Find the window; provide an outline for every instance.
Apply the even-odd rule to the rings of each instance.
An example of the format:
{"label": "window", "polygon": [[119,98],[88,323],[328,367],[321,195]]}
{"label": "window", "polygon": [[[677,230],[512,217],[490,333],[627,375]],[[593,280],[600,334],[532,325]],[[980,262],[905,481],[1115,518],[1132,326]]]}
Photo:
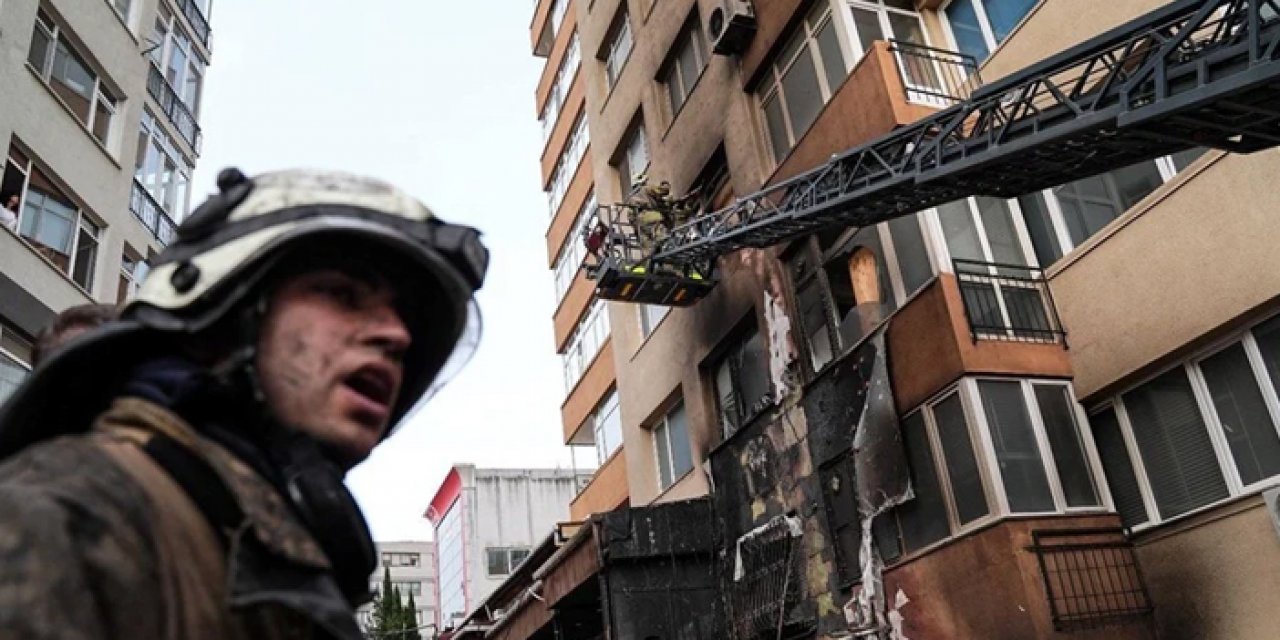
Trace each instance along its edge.
{"label": "window", "polygon": [[573,130],[552,174],[549,190],[547,191],[549,210],[549,214],[554,216],[558,210],[578,169],[590,141],[590,133],[584,115],[579,114]]}
{"label": "window", "polygon": [[[1103,504],[1094,477],[1094,455],[1068,383],[1043,380],[968,378],[940,398],[925,405],[902,420],[902,433],[916,498],[894,510],[904,549],[916,552],[954,534],[983,526],[992,516],[1022,513],[1059,513],[1077,509],[1100,510]],[[1002,492],[1001,500],[991,502],[987,499]]]}
{"label": "window", "polygon": [[497,547],[495,548],[486,548],[486,559],[487,575],[492,576],[503,576],[512,573],[529,554],[529,549],[525,547],[513,548]]}
{"label": "window", "polygon": [[128,24],[132,0],[108,0],[109,3],[118,15]]}
{"label": "window", "polygon": [[610,90],[614,87],[623,68],[629,57],[633,43],[630,21],[626,9],[625,1],[620,8],[620,16],[616,21],[611,33],[606,39],[603,59],[605,66],[606,88]]}
{"label": "window", "polygon": [[463,536],[464,498],[460,497],[452,504],[441,518],[436,528],[440,613],[443,620],[449,621],[455,616],[465,615],[468,608],[466,596],[466,576],[469,571],[466,558],[467,548]]}
{"label": "window", "polygon": [[0,319],[0,406],[11,395],[29,374],[33,348],[33,340],[15,329]]}
{"label": "window", "polygon": [[645,172],[649,164],[649,157],[643,117],[641,113],[637,118],[637,122],[622,147],[615,165],[620,180],[620,192],[624,200],[631,194],[633,182],[637,177]]}
{"label": "window", "polygon": [[753,327],[750,331],[731,341],[727,350],[713,367],[713,382],[716,393],[717,406],[723,437],[728,438],[743,426],[761,410],[772,403],[772,392],[768,367],[768,353],[761,333]]}
{"label": "window", "polygon": [[43,256],[85,290],[92,290],[102,227],[83,213],[70,197],[60,190],[43,171],[15,147],[11,147],[3,181],[6,189],[12,185],[19,188],[20,208],[18,223],[19,234]]}
{"label": "window", "polygon": [[760,102],[775,162],[780,162],[814,121],[847,73],[829,3],[818,1],[793,32],[770,65],[756,94]]}
{"label": "window", "polygon": [[158,126],[155,117],[149,109],[145,108],[139,129],[137,153],[135,159],[135,179],[148,193],[172,221],[180,224],[189,211],[192,164],[162,127]]}
{"label": "window", "polygon": [[653,433],[658,466],[659,490],[664,491],[694,468],[687,424],[687,416],[683,403],[679,403],[666,414],[653,428]]}
{"label": "window", "polygon": [[563,299],[572,285],[578,273],[586,254],[583,238],[586,225],[597,205],[593,190],[579,211],[572,230],[566,238],[553,268],[553,275],[557,306]]}
{"label": "window", "polygon": [[896,309],[893,281],[881,241],[882,226],[878,225],[856,230],[840,230],[830,235],[822,234],[801,241],[786,260],[795,293],[800,327],[806,337],[812,373],[818,372],[838,354],[855,346]]}
{"label": "window", "polygon": [[1280,399],[1277,395],[1277,363],[1280,359],[1280,317],[1275,317],[1252,328],[1216,351],[1184,363],[1123,394],[1097,414],[1099,446],[1118,510],[1127,525],[1157,524],[1237,495],[1245,495],[1280,474]]}
{"label": "window", "polygon": [[[914,10],[914,0],[847,0],[851,15],[852,39],[855,50],[854,61],[858,60],[870,51],[875,41],[892,39],[927,46],[928,44],[923,24],[919,16]],[[937,90],[942,87],[936,69],[929,65],[901,65],[907,74],[906,81],[909,87],[925,87]]]}
{"label": "window", "polygon": [[1178,170],[1175,162],[1169,158],[1163,158],[1156,162],[1147,161],[1043,191],[1021,196],[1017,199],[1024,218],[1036,258],[1042,267],[1047,267],[1075,247],[1081,244],[1173,176]]}
{"label": "window", "polygon": [[581,55],[579,38],[576,31],[572,36],[565,54],[557,71],[550,94],[539,118],[542,128],[544,146],[549,139],[556,123],[580,65]]}
{"label": "window", "polygon": [[667,93],[672,116],[679,112],[692,91],[695,84],[707,62],[707,47],[700,22],[695,13],[677,38],[674,48],[667,61],[659,72],[659,82],[663,84]]}
{"label": "window", "polygon": [[972,56],[980,63],[1000,44],[1036,4],[1038,0],[953,0],[944,11],[957,49],[962,53]]}
{"label": "window", "polygon": [[900,272],[904,300],[933,278],[934,271],[921,229],[921,215],[917,213],[891,219],[886,224],[886,232],[890,240],[887,244],[892,247],[894,258],[893,262],[897,265]]}
{"label": "window", "polygon": [[663,305],[657,305],[639,304],[639,313],[642,335],[646,337],[652,334],[659,324],[671,311],[671,307]]}
{"label": "window", "polygon": [[592,417],[595,444],[599,464],[604,464],[613,454],[623,444],[622,425],[617,392],[614,388],[596,409]]}
{"label": "window", "polygon": [[[861,580],[860,566],[862,521],[858,512],[856,490],[857,486],[852,452],[844,454],[822,467],[819,471],[827,517],[827,524],[833,540],[837,567],[844,587]],[[891,513],[872,520],[872,535],[882,558],[888,560],[898,557],[901,551],[898,541],[899,531]]]}
{"label": "window", "polygon": [[598,353],[609,336],[610,331],[607,307],[603,300],[595,300],[575,330],[562,357],[566,389],[566,394],[571,391]]}
{"label": "window", "polygon": [[403,566],[414,567],[419,566],[421,562],[421,554],[417,553],[391,552],[384,552],[382,555],[382,561],[384,566],[397,567],[405,567]]}
{"label": "window", "polygon": [[119,99],[110,89],[103,85],[101,77],[88,65],[70,43],[60,27],[42,10],[38,10],[28,62],[53,91],[100,143],[109,147],[114,144],[113,127]]}
{"label": "window", "polygon": [[207,64],[196,49],[181,20],[177,18],[161,3],[149,38],[150,58],[176,95],[193,115],[199,112],[203,81]]}

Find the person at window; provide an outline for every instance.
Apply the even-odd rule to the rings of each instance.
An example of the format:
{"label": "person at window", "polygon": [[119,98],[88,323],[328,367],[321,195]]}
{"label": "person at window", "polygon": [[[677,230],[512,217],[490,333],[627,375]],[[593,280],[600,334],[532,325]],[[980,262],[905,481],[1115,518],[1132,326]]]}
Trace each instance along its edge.
{"label": "person at window", "polygon": [[19,194],[7,194],[0,196],[0,202],[3,202],[3,208],[0,208],[0,224],[11,231],[17,232],[18,217],[20,210],[20,204],[21,200]]}
{"label": "person at window", "polygon": [[0,623],[4,637],[169,639],[362,638],[353,608],[368,600],[369,578],[378,558],[363,516],[342,482],[346,472],[383,442],[413,406],[444,382],[446,362],[458,362],[474,350],[479,327],[474,295],[484,279],[489,257],[475,229],[443,222],[410,195],[377,180],[330,172],[284,171],[253,177],[228,169],[218,177],[219,192],[188,217],[118,319],[60,348],[29,376],[0,409]]}
{"label": "person at window", "polygon": [[37,366],[58,348],[85,333],[115,319],[118,313],[116,305],[98,304],[86,304],[71,307],[58,314],[54,320],[40,332],[32,351],[31,362],[33,367]]}

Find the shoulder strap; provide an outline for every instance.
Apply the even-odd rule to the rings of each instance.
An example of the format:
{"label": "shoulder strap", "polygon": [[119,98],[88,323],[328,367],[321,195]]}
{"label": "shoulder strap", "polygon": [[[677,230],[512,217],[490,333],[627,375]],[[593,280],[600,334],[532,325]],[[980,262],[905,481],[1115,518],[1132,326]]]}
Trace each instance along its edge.
{"label": "shoulder strap", "polygon": [[231,492],[207,462],[168,436],[156,432],[141,448],[147,455],[169,474],[189,497],[216,532],[225,546],[230,544],[230,532],[236,531],[245,519],[244,514]]}

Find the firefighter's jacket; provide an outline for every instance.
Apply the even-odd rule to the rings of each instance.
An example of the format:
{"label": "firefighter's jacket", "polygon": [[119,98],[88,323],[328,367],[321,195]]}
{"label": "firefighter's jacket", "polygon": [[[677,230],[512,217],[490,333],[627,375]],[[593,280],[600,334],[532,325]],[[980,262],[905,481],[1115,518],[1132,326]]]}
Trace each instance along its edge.
{"label": "firefighter's jacket", "polygon": [[[57,438],[29,447],[0,464],[0,639],[63,640],[97,639],[163,640],[326,638],[359,638],[352,611],[330,574],[327,556],[293,513],[276,488],[227,449],[202,436],[177,415],[152,402],[128,397],[117,399],[88,433]],[[220,531],[181,485],[142,447],[160,435],[198,457],[214,471],[244,514],[237,529]]]}

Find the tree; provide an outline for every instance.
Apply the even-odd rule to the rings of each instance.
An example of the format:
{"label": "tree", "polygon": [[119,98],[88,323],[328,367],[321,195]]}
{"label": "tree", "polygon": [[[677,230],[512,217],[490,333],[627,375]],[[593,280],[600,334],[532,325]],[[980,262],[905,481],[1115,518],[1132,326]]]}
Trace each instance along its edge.
{"label": "tree", "polygon": [[399,630],[400,612],[400,606],[398,594],[392,585],[388,567],[384,567],[384,577],[381,588],[374,598],[371,625],[366,631],[367,637],[378,640],[394,638],[393,633]]}
{"label": "tree", "polygon": [[414,595],[410,591],[407,605],[403,610],[403,615],[405,623],[404,632],[401,637],[404,640],[421,640],[421,636],[418,628],[417,609]]}

